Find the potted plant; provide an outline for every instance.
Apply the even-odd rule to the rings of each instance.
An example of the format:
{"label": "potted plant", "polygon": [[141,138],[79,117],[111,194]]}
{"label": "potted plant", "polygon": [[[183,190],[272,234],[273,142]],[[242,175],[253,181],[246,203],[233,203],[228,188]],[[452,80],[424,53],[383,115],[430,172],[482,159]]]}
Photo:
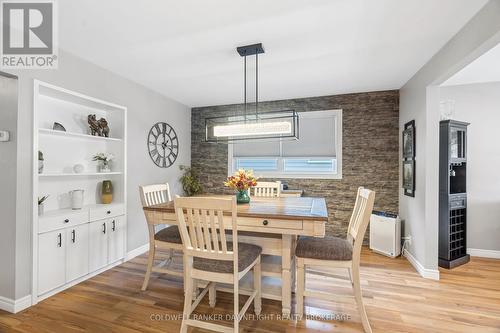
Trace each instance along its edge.
{"label": "potted plant", "polygon": [[41,197],[38,198],[38,214],[39,216],[43,215],[44,211],[44,203],[47,199],[50,196],[48,195]]}
{"label": "potted plant", "polygon": [[249,189],[257,185],[257,179],[253,175],[253,170],[246,170],[240,169],[232,176],[228,177],[227,181],[223,184],[226,186],[237,191],[236,195],[237,203],[241,204],[250,202],[250,197],[248,193]]}
{"label": "potted plant", "polygon": [[183,173],[180,179],[184,192],[186,196],[192,196],[202,192],[203,190],[198,177],[198,173],[190,167],[181,165],[180,169]]}
{"label": "potted plant", "polygon": [[95,155],[94,155],[92,160],[94,161],[98,161],[99,163],[99,172],[103,173],[110,172],[111,172],[110,162],[115,158],[113,154],[109,153],[99,153]]}

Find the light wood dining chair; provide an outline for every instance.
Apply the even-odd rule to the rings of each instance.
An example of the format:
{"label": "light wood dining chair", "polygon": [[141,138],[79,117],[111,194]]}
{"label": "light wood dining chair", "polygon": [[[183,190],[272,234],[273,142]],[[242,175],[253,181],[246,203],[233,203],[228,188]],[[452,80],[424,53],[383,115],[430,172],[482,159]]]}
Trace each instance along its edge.
{"label": "light wood dining chair", "polygon": [[[155,227],[159,224],[149,220],[146,214],[149,234],[149,248],[147,269],[141,290],[146,291],[150,278],[151,272],[165,273],[170,275],[182,277],[183,273],[169,268],[173,260],[174,250],[182,251],[182,240],[177,226],[168,226],[156,232]],[[171,196],[169,183],[160,184],[141,186],[139,188],[142,205],[146,207],[171,201]],[[169,251],[169,255],[167,259],[154,267],[156,249]]]}
{"label": "light wood dining chair", "polygon": [[348,270],[350,281],[354,291],[354,295],[360,315],[364,331],[368,333],[372,332],[364,306],[361,292],[359,271],[361,251],[363,240],[373,208],[375,196],[375,192],[361,187],[358,190],[354,209],[349,224],[346,239],[329,236],[323,238],[307,237],[300,237],[298,241],[296,249],[297,271],[297,302],[296,311],[299,319],[303,316],[304,304],[304,296],[309,296],[334,301],[343,297],[329,294],[309,291],[305,290],[305,274],[307,266],[319,266],[333,268],[345,268]]}
{"label": "light wood dining chair", "polygon": [[260,197],[280,197],[281,191],[281,184],[280,180],[275,182],[257,182],[257,184],[253,189],[253,196]]}
{"label": "light wood dining chair", "polygon": [[[197,327],[219,332],[239,332],[239,322],[253,300],[255,313],[259,316],[261,309],[261,270],[260,257],[262,250],[259,246],[243,243],[238,243],[236,198],[229,199],[215,198],[175,198],[175,209],[184,250],[184,274],[185,296],[181,333],[187,332],[188,326]],[[216,283],[233,284],[234,312],[233,328],[221,325],[198,320],[190,319],[190,315],[207,293],[209,291],[209,305],[214,308],[216,299]],[[254,290],[240,311],[239,307],[239,282],[243,276],[253,269]],[[208,281],[208,285],[201,291],[196,299],[192,302],[193,289],[198,280]],[[232,229],[232,242],[227,242],[225,230]]]}

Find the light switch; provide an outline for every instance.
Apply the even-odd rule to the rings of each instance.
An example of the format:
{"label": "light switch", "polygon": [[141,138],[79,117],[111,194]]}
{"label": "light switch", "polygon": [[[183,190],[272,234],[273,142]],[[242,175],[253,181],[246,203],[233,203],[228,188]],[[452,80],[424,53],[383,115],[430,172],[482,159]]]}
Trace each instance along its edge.
{"label": "light switch", "polygon": [[10,136],[8,131],[0,131],[0,142],[5,142],[9,141]]}

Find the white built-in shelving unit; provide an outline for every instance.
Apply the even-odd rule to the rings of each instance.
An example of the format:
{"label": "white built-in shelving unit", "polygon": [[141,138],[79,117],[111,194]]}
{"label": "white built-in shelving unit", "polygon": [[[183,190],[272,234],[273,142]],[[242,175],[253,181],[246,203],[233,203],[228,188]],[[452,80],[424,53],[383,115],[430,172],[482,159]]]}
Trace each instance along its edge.
{"label": "white built-in shelving unit", "polygon": [[[122,262],[126,252],[126,144],[126,107],[101,100],[43,82],[34,80],[33,206],[33,246],[32,303],[35,304],[39,301]],[[110,130],[110,138],[91,135],[87,122],[88,114],[96,114],[97,119],[102,117],[107,119]],[[114,154],[115,158],[111,165],[111,172],[99,173],[97,162],[91,160],[94,155],[101,152]],[[112,204],[101,204],[101,185],[103,180],[111,180],[114,190]],[[71,190],[84,190],[84,208],[76,210],[71,209]],[[50,195],[45,204],[45,213],[38,215],[38,197]],[[44,153],[44,169],[42,173],[38,173],[38,150]],[[74,167],[77,163],[83,165],[85,171],[75,174]],[[54,122],[62,124],[67,131],[53,130]]]}

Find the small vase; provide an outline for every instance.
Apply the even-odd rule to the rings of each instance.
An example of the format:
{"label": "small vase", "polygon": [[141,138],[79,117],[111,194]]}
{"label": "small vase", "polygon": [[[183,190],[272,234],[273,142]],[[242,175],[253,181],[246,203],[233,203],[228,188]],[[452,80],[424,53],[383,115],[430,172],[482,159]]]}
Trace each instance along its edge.
{"label": "small vase", "polygon": [[101,195],[101,200],[103,204],[109,204],[112,202],[113,198],[113,186],[111,181],[109,180],[105,180],[102,182]]}
{"label": "small vase", "polygon": [[247,190],[240,190],[242,191],[238,191],[236,195],[237,203],[240,204],[248,204],[250,201],[250,197]]}
{"label": "small vase", "polygon": [[100,166],[100,172],[103,173],[107,173],[111,172],[111,168],[110,167],[109,162],[105,162],[103,161]]}

